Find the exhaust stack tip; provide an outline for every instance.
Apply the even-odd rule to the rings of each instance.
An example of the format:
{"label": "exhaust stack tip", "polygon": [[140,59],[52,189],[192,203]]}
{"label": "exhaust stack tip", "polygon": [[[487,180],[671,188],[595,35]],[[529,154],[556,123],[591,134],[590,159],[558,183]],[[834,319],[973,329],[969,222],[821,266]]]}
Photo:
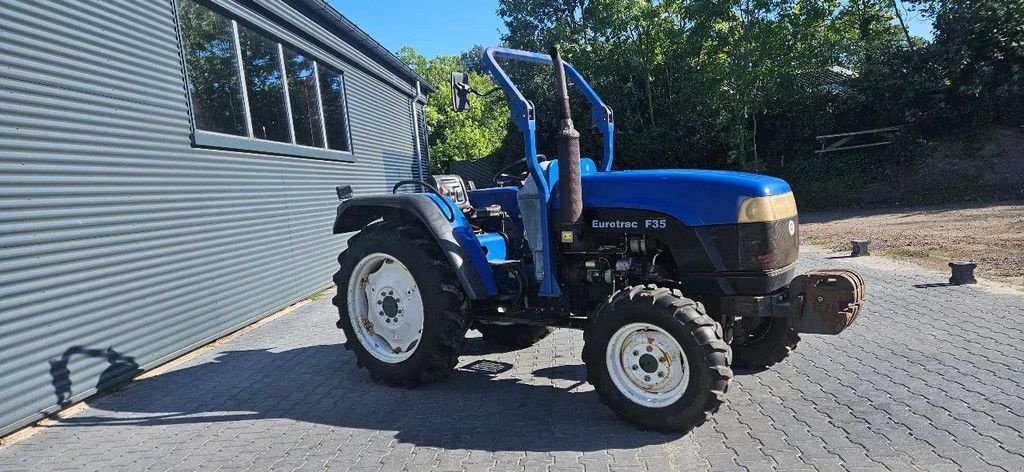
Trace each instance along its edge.
{"label": "exhaust stack tip", "polygon": [[561,128],[573,128],[570,104],[567,86],[567,82],[564,71],[564,64],[560,56],[560,54],[556,45],[552,45],[549,50],[552,61],[556,83],[556,98],[560,101],[561,109]]}

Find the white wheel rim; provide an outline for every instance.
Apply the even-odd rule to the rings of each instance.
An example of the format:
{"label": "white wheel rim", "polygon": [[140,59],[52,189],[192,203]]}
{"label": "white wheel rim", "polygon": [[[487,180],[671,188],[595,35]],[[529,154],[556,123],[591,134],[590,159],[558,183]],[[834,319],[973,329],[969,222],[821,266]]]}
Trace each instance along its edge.
{"label": "white wheel rim", "polygon": [[688,386],[690,373],[686,356],[677,340],[662,328],[648,323],[631,323],[619,329],[611,338],[606,349],[606,363],[611,379],[620,392],[633,402],[645,407],[658,408],[671,405],[682,397]]}
{"label": "white wheel rim", "polygon": [[374,253],[365,257],[357,263],[349,279],[347,291],[347,305],[350,321],[359,342],[374,357],[386,363],[399,363],[409,358],[415,351],[421,339],[424,322],[422,298],[414,278],[405,265],[393,257],[382,253]]}

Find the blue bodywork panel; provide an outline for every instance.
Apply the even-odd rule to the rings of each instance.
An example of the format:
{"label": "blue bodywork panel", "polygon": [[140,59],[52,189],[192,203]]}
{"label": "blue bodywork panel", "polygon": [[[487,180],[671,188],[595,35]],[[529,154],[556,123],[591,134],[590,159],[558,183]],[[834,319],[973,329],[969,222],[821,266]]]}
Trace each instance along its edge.
{"label": "blue bodywork panel", "polygon": [[484,250],[487,261],[499,261],[507,259],[507,242],[504,236],[498,233],[482,233],[475,236]]}
{"label": "blue bodywork panel", "polygon": [[689,226],[736,224],[741,203],[745,198],[783,194],[791,191],[788,183],[781,179],[762,175],[738,172],[706,170],[643,170],[634,171],[605,172],[582,177],[583,205],[590,208],[626,208],[656,211],[670,215]]}
{"label": "blue bodywork panel", "polygon": [[[763,175],[729,171],[672,169],[601,172],[581,175],[584,208],[614,208],[648,210],[670,215],[689,226],[698,226],[737,223],[740,205],[743,200],[750,197],[769,196],[790,192],[791,188],[785,180]],[[557,208],[558,188],[555,184],[551,200]]]}
{"label": "blue bodywork panel", "polygon": [[[551,160],[551,162],[545,172],[545,176],[548,180],[552,189],[557,188],[558,184],[558,169],[559,163],[557,159]],[[581,157],[580,164],[581,177],[582,176],[598,173],[598,169],[595,163],[591,158],[585,157]]]}
{"label": "blue bodywork panel", "polygon": [[[654,211],[670,215],[687,225],[696,226],[737,223],[740,204],[745,198],[781,194],[791,190],[784,180],[765,176],[736,172],[696,170],[670,170],[612,171],[614,120],[612,111],[572,65],[564,62],[564,70],[567,80],[576,86],[590,103],[593,122],[602,138],[602,162],[599,169],[590,159],[582,159],[581,169],[583,208],[616,208]],[[532,180],[540,191],[541,211],[541,234],[549,234],[549,224],[554,209],[558,206],[557,163],[552,163],[545,173],[541,168],[537,156],[535,107],[514,84],[498,63],[499,59],[549,65],[553,62],[550,55],[504,48],[486,48],[483,61],[491,75],[507,95],[513,121],[523,135],[525,160]],[[540,295],[550,297],[560,296],[555,270],[547,270],[543,275],[539,289]],[[543,250],[545,267],[554,267],[555,246],[552,240],[544,239]]]}
{"label": "blue bodywork panel", "polygon": [[488,294],[492,296],[497,295],[498,291],[496,282],[487,257],[480,242],[475,235],[472,227],[462,213],[452,201],[446,197],[441,197],[432,193],[422,194],[435,203],[446,218],[454,217],[452,223],[452,234],[459,245],[463,247],[470,260],[469,261],[478,273]]}
{"label": "blue bodywork panel", "polygon": [[500,205],[503,209],[519,227],[522,231],[522,225],[519,207],[517,198],[518,194],[518,188],[514,187],[497,187],[493,188],[471,190],[467,192],[471,205],[475,208],[481,208],[496,204]]}

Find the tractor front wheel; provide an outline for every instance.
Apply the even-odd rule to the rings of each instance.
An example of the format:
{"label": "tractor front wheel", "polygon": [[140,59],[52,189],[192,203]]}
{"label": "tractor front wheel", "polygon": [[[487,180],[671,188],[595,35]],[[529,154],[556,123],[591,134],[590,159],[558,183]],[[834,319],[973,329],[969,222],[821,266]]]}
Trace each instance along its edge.
{"label": "tractor front wheel", "polygon": [[464,346],[468,323],[465,297],[450,266],[433,240],[421,228],[382,222],[367,227],[348,240],[348,248],[339,257],[340,269],[333,279],[338,289],[333,301],[339,311],[340,319],[338,325],[345,331],[345,347],[355,353],[358,366],[368,369],[373,379],[392,385],[412,386],[433,382],[447,376],[456,365]]}
{"label": "tractor front wheel", "polygon": [[721,405],[732,378],[730,346],[723,340],[722,327],[706,314],[702,305],[686,298],[677,290],[650,285],[626,288],[614,294],[593,319],[584,333],[583,359],[587,367],[588,381],[594,385],[599,396],[619,417],[642,427],[665,431],[686,432],[704,423]]}

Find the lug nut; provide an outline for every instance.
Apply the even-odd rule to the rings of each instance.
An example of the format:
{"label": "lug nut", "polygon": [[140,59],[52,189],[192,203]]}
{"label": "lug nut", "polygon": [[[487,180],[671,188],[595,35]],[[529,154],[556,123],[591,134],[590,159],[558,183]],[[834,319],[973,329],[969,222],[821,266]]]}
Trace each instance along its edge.
{"label": "lug nut", "polygon": [[653,347],[651,346],[647,346],[646,350],[648,351],[646,352],[653,352]]}
{"label": "lug nut", "polygon": [[638,356],[639,354],[639,352],[635,350],[632,353],[633,356]]}
{"label": "lug nut", "polygon": [[659,371],[657,374],[659,378],[663,378],[664,377],[664,373]]}
{"label": "lug nut", "polygon": [[633,365],[632,368],[633,371],[638,370],[639,366],[637,365]]}
{"label": "lug nut", "polygon": [[644,381],[649,382],[651,379],[649,375],[645,375],[644,377]]}

